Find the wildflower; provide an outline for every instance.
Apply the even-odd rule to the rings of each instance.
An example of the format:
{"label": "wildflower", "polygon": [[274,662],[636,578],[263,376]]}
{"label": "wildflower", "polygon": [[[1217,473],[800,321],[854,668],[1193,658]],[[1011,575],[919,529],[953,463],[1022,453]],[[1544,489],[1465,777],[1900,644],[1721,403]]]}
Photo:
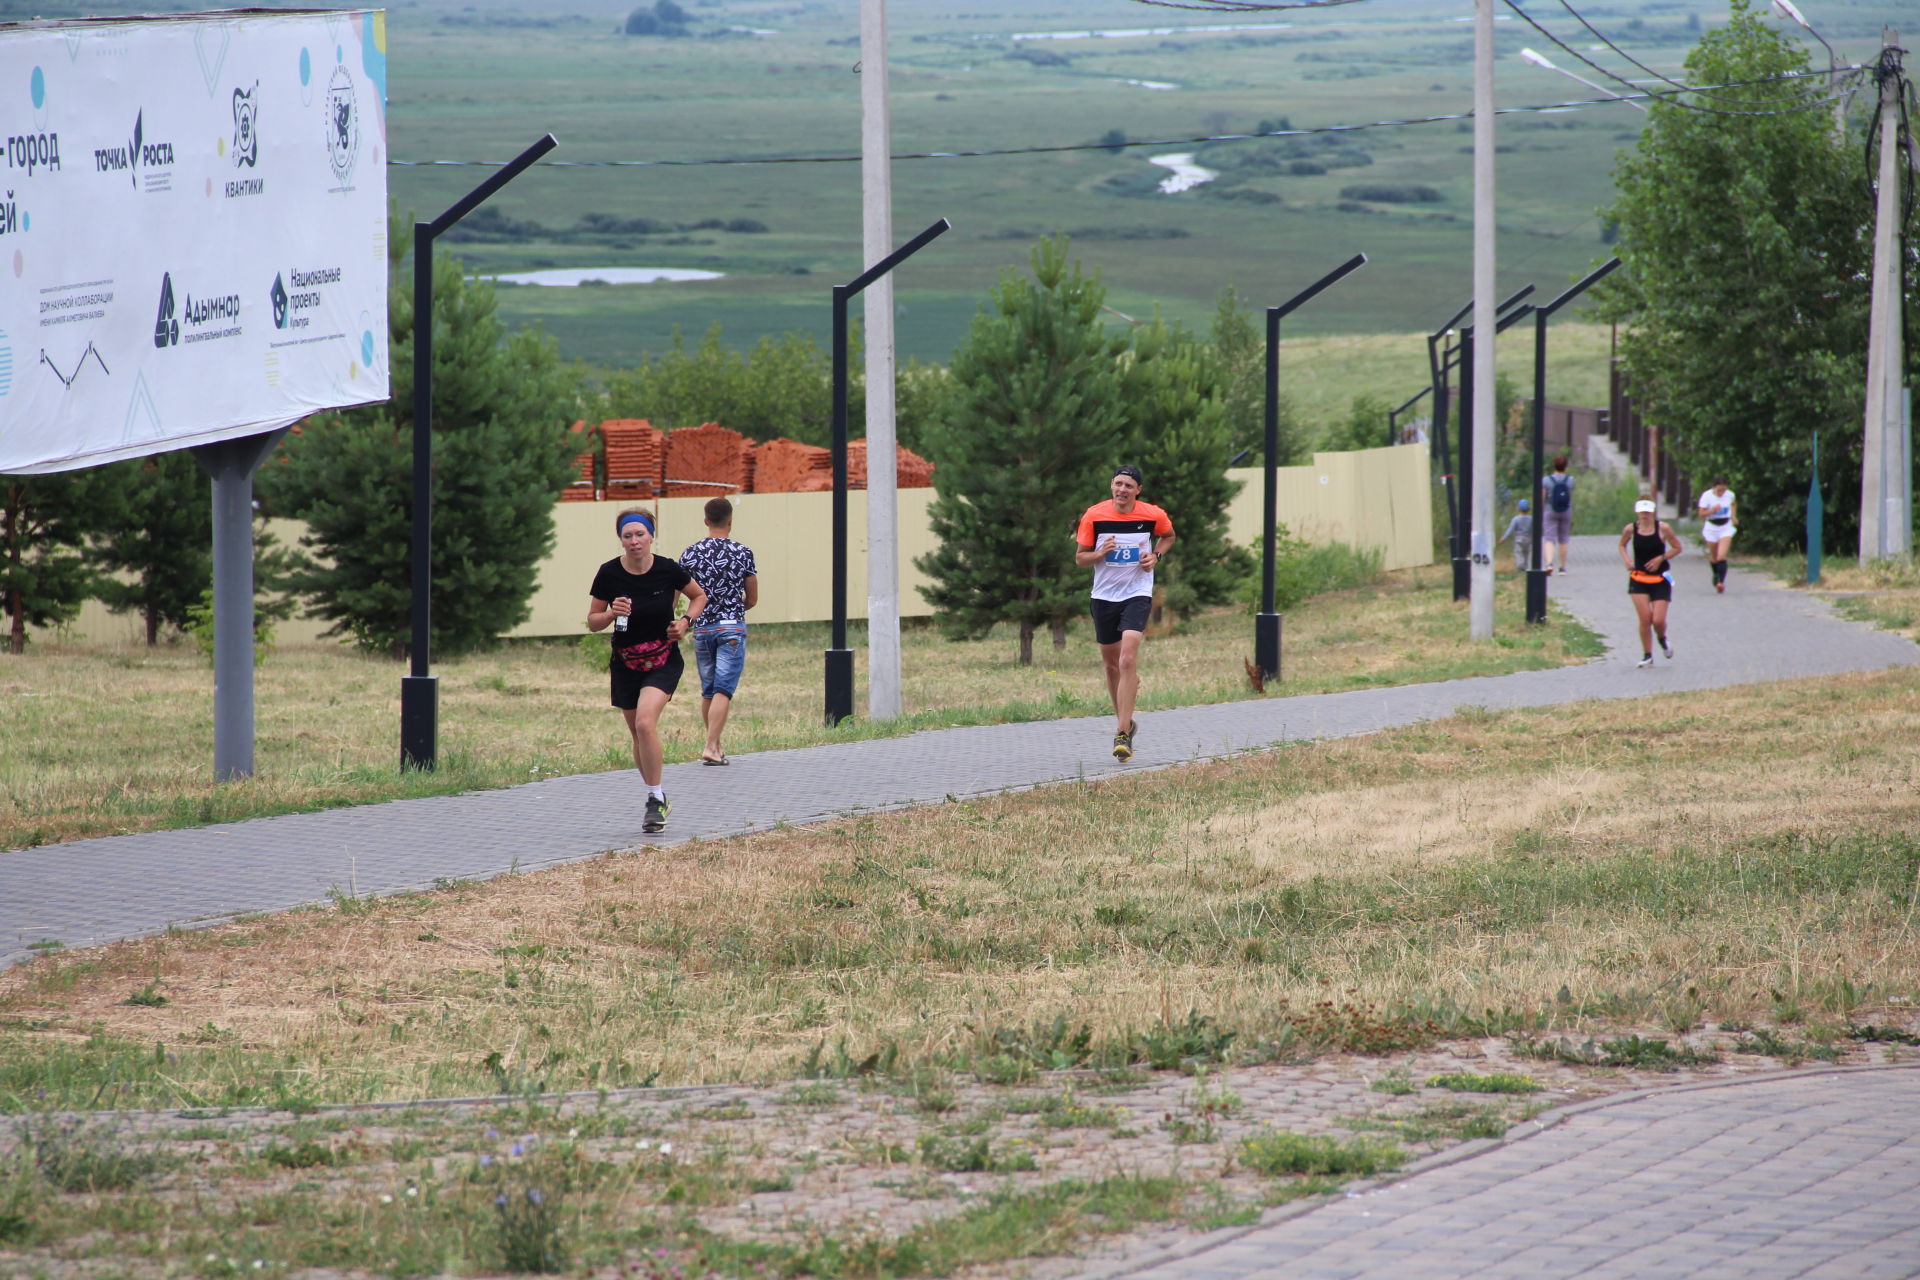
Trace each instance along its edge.
{"label": "wildflower", "polygon": [[567,1137],[571,1140],[577,1138],[579,1134],[579,1129],[576,1127],[571,1127],[568,1131]]}
{"label": "wildflower", "polygon": [[645,1152],[651,1150],[653,1145],[649,1140],[643,1139],[635,1141],[635,1150]]}
{"label": "wildflower", "polygon": [[498,1139],[500,1135],[496,1129],[490,1128],[486,1130],[485,1136],[490,1139]]}
{"label": "wildflower", "polygon": [[479,1157],[478,1162],[481,1168],[485,1168],[490,1167],[493,1162],[493,1156],[489,1153],[482,1153]]}
{"label": "wildflower", "polygon": [[418,1194],[418,1187],[409,1185],[406,1189],[406,1195],[409,1197],[416,1197]]}
{"label": "wildflower", "polygon": [[524,1145],[516,1141],[512,1146],[509,1153],[513,1157],[521,1157],[524,1153]]}
{"label": "wildflower", "polygon": [[529,1188],[526,1193],[526,1197],[529,1203],[538,1206],[544,1202],[544,1198],[541,1192],[537,1189]]}
{"label": "wildflower", "polygon": [[265,1264],[263,1259],[255,1259],[252,1264],[253,1270],[260,1270],[264,1268]]}
{"label": "wildflower", "polygon": [[670,1141],[664,1141],[660,1143],[658,1150],[661,1155],[670,1155],[672,1150],[672,1145]]}
{"label": "wildflower", "polygon": [[393,1203],[393,1195],[384,1193],[379,1197],[381,1204],[389,1204]]}
{"label": "wildflower", "polygon": [[505,1193],[501,1193],[495,1196],[494,1202],[496,1206],[504,1208],[507,1203],[508,1198]]}

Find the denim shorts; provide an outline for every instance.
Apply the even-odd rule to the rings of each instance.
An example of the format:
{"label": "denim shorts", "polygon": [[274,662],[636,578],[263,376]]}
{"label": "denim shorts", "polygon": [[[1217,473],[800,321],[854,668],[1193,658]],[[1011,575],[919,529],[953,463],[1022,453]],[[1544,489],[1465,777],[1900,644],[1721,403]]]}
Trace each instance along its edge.
{"label": "denim shorts", "polygon": [[745,622],[724,621],[708,626],[696,626],[693,635],[695,659],[702,686],[701,696],[706,699],[721,693],[730,698],[735,695],[746,656],[747,630]]}

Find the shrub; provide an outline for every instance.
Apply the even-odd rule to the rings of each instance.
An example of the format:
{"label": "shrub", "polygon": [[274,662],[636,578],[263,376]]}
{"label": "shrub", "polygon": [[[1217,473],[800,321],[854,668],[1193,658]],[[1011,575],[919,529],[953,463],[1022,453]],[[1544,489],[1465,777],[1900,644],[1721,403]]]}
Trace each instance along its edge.
{"label": "shrub", "polygon": [[1377,203],[1441,203],[1444,198],[1437,189],[1421,184],[1360,183],[1342,187],[1340,194],[1344,199]]}

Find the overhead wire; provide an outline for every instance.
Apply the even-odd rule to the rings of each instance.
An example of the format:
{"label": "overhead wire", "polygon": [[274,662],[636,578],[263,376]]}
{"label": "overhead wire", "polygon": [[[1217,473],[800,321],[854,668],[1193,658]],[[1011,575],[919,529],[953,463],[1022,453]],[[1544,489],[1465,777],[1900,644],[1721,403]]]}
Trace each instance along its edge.
{"label": "overhead wire", "polygon": [[[1687,92],[1702,92],[1693,86],[1665,75],[1653,67],[1638,60],[1597,28],[1567,0],[1558,0],[1559,4],[1595,38],[1630,64],[1665,83]],[[1819,93],[1818,87],[1810,87],[1806,92],[1807,97]]]}
{"label": "overhead wire", "polygon": [[1207,12],[1236,13],[1282,11],[1337,7],[1360,2],[1360,0],[1134,0],[1138,3],[1158,7]]}
{"label": "overhead wire", "polygon": [[[1254,132],[1112,142],[1103,141],[960,150],[895,153],[889,158],[896,161],[941,160],[1185,146],[1366,131],[1471,120],[1472,111],[1425,116]],[[536,167],[573,168],[682,168],[734,166],[859,163],[863,157],[857,154],[739,157],[637,160],[541,160]],[[1591,107],[1612,105],[1654,95],[1638,90],[1631,94],[1495,109],[1495,115],[1559,113]],[[390,167],[499,167],[512,162],[503,160],[387,160]],[[1716,89],[1735,88],[1825,74],[1802,70],[1706,87]]]}
{"label": "overhead wire", "polygon": [[[1699,105],[1682,100],[1680,91],[1665,91],[1648,89],[1600,64],[1565,42],[1537,21],[1513,0],[1501,1],[1544,37],[1566,53],[1608,78],[1630,87],[1646,96],[1673,106],[1697,112],[1736,117],[1764,117],[1791,114],[1830,105],[1836,96],[1829,94],[1825,99],[1810,97],[1794,105],[1778,110],[1752,111],[1726,109]],[[1693,87],[1683,92],[1698,93],[1706,92],[1706,87]],[[1858,70],[1857,66],[1845,69]]]}

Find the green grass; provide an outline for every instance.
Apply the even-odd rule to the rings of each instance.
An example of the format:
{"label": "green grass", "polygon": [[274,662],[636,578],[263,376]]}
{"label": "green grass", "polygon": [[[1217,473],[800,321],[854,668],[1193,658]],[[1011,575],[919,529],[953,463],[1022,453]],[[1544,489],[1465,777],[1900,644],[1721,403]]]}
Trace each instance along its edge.
{"label": "green grass", "polygon": [[1513,1073],[1452,1073],[1430,1077],[1427,1086],[1455,1092],[1526,1094],[1538,1091],[1543,1087],[1530,1077]]}

